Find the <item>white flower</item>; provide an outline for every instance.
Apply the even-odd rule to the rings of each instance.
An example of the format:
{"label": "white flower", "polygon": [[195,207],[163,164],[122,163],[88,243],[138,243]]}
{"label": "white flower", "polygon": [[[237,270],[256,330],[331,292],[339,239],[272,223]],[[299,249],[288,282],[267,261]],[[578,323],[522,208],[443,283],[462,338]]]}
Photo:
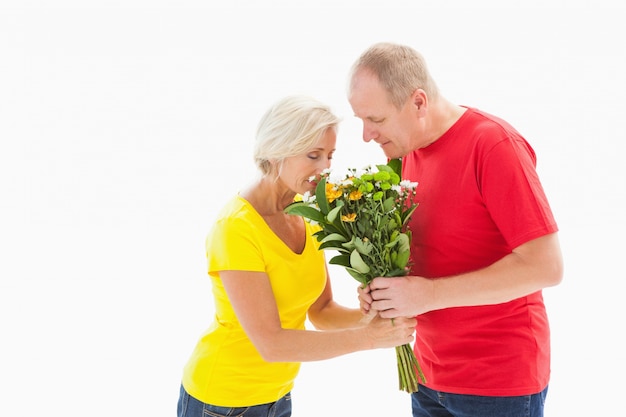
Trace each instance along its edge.
{"label": "white flower", "polygon": [[414,189],[418,186],[418,182],[412,182],[408,180],[402,180],[399,185],[407,189]]}
{"label": "white flower", "polygon": [[315,195],[310,192],[311,191],[306,191],[302,196],[302,201],[306,203],[314,203],[315,201]]}

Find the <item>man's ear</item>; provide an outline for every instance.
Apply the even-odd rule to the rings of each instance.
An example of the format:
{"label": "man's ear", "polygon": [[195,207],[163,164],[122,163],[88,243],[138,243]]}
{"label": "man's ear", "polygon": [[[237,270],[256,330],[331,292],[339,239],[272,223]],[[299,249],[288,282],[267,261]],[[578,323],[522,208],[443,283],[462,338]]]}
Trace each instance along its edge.
{"label": "man's ear", "polygon": [[427,107],[428,103],[428,98],[425,91],[423,89],[419,88],[414,91],[412,98],[412,101],[417,110],[419,110],[425,107]]}

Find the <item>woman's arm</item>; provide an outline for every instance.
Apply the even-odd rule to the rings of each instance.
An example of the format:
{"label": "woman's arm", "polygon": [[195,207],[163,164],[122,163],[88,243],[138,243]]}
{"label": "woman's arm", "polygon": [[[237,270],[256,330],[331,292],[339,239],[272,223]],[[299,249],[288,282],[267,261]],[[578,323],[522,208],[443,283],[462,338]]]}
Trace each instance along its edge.
{"label": "woman's arm", "polygon": [[323,292],[313,305],[309,308],[308,315],[310,322],[319,330],[326,330],[359,327],[367,324],[372,317],[368,315],[363,315],[359,308],[348,308],[339,304],[334,301],[331,284],[329,277],[328,268],[326,268],[326,274],[327,278],[325,287]]}
{"label": "woman's arm", "polygon": [[[322,360],[362,350],[393,347],[412,342],[416,319],[397,319],[393,320],[376,317],[364,326],[340,330],[318,331],[282,329],[273,292],[267,274],[260,272],[236,271],[221,271],[220,276],[234,310],[244,330],[264,359],[269,362],[298,362]],[[340,309],[329,307],[334,312],[329,315],[317,315],[327,328],[330,321],[329,317],[340,317]],[[322,295],[324,299],[316,308],[317,313],[323,305],[328,306],[333,301],[327,299],[331,293],[329,284]],[[348,311],[351,319],[341,319],[343,323],[352,323],[361,313]]]}

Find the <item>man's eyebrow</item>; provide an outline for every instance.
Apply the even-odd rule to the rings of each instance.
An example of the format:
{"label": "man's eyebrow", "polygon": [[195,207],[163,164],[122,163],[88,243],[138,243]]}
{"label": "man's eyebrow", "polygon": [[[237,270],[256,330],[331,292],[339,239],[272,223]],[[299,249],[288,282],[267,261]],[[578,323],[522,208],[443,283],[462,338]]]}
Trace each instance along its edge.
{"label": "man's eyebrow", "polygon": [[361,117],[356,114],[354,114],[354,117],[362,119],[366,119],[371,121],[384,119],[384,117],[369,116]]}

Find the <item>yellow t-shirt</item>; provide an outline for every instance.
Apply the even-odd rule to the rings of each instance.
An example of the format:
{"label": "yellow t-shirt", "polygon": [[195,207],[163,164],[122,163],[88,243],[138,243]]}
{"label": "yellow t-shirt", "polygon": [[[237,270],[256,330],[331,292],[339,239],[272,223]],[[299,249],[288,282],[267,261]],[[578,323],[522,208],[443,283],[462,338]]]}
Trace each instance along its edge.
{"label": "yellow t-shirt", "polygon": [[184,369],[183,385],[188,393],[202,402],[220,406],[242,407],[275,402],[291,390],[301,363],[281,362],[269,363],[263,360],[241,326],[229,301],[218,272],[225,270],[239,270],[265,272],[270,279],[283,328],[304,329],[306,314],[310,306],[322,293],[326,280],[324,255],[312,234],[315,230],[309,223],[305,222],[307,233],[305,248],[302,254],[296,254],[272,232],[264,220],[246,200],[237,195],[223,208],[206,242],[209,275],[211,279],[216,312],[213,323],[200,339]]}

